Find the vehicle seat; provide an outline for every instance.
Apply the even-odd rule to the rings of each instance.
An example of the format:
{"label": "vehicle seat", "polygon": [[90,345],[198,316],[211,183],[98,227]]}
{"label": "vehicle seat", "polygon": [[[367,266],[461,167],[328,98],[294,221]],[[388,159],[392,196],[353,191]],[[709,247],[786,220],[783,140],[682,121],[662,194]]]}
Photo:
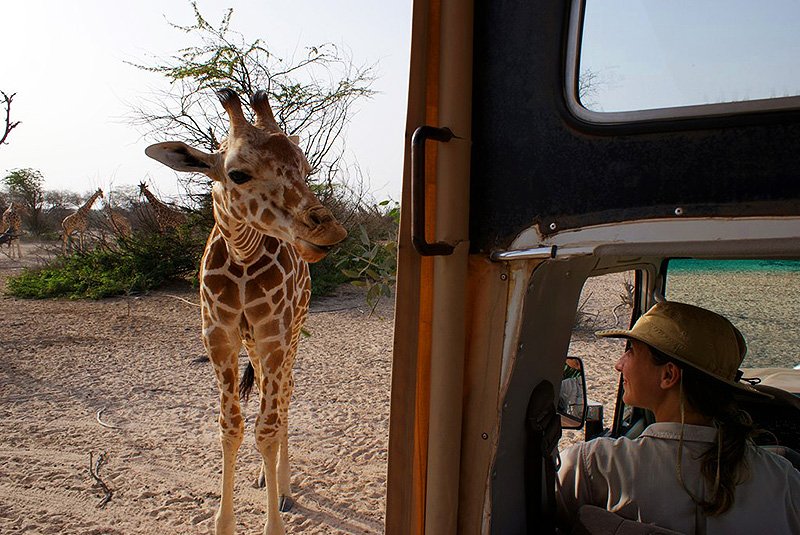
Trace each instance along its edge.
{"label": "vehicle seat", "polygon": [[640,418],[635,422],[633,424],[624,434],[625,437],[633,440],[639,437],[648,425],[644,418]]}
{"label": "vehicle seat", "polygon": [[583,505],[578,512],[578,520],[572,532],[573,535],[682,535],[678,532],[652,525],[627,519],[602,508],[590,505]]}
{"label": "vehicle seat", "polygon": [[796,468],[800,469],[800,413],[800,397],[778,388],[760,384],[755,384],[753,388],[772,397],[772,399],[758,398],[751,396],[744,397],[739,400],[740,405],[752,418],[757,425],[769,433],[755,437],[756,444],[788,459]]}

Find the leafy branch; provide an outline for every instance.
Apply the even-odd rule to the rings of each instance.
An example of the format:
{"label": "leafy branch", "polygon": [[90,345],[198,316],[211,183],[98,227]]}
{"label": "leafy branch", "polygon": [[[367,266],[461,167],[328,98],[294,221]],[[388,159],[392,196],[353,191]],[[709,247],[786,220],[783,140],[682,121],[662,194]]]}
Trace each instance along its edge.
{"label": "leafy branch", "polygon": [[[207,93],[227,86],[244,97],[245,112],[250,120],[254,115],[247,102],[258,89],[265,89],[269,94],[276,120],[288,135],[300,135],[304,151],[311,167],[311,184],[321,170],[324,177],[332,167],[340,165],[344,146],[343,134],[358,100],[376,94],[371,87],[376,77],[375,65],[355,65],[348,54],[335,45],[328,43],[307,47],[304,58],[288,61],[273,54],[262,39],[248,40],[240,33],[232,29],[233,9],[228,9],[217,27],[211,24],[200,12],[196,2],[191,2],[194,18],[194,24],[182,25],[168,22],[171,27],[190,36],[197,44],[180,49],[172,56],[155,58],[154,64],[129,63],[137,68],[164,76],[170,83],[169,89],[155,93],[132,107],[131,122],[144,130],[144,135],[160,140],[178,140],[213,151],[217,149],[224,134],[227,121]],[[189,175],[183,179],[187,190],[207,190],[208,182],[204,177]]]}

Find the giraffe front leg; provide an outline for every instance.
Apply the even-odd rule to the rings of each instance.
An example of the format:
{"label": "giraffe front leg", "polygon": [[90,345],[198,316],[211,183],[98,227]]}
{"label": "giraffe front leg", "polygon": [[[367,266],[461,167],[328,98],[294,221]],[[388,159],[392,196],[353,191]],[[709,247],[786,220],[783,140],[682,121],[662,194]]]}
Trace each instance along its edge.
{"label": "giraffe front leg", "polygon": [[236,524],[233,499],[235,466],[239,448],[243,440],[244,432],[244,424],[241,414],[238,400],[234,388],[233,393],[221,391],[221,401],[219,421],[220,437],[223,453],[223,461],[220,505],[215,518],[216,535],[229,535],[234,533]]}
{"label": "giraffe front leg", "polygon": [[[286,400],[279,408],[279,420],[281,424],[279,431],[280,443],[277,464],[277,474],[279,501],[279,511],[286,512],[290,511],[294,504],[291,492],[290,467],[288,451],[288,402],[291,398],[292,385],[290,380],[288,391],[286,389],[282,395],[282,400]],[[266,465],[263,461],[262,464],[256,486],[260,488],[265,488],[267,479],[266,475],[267,469]]]}
{"label": "giraffe front leg", "polygon": [[[278,506],[280,512],[289,512],[295,503],[291,495],[290,482],[290,471],[288,455],[288,433],[283,431],[280,445],[277,463],[278,495],[279,494]],[[263,460],[255,486],[258,488],[266,488],[266,473],[267,469]]]}
{"label": "giraffe front leg", "polygon": [[227,337],[217,331],[215,338],[214,333],[205,340],[210,359],[213,364],[220,394],[219,431],[223,454],[223,460],[220,503],[215,519],[215,535],[233,535],[236,523],[233,500],[235,466],[238,450],[243,440],[244,432],[244,423],[241,412],[238,390],[238,347],[233,343],[224,343]]}
{"label": "giraffe front leg", "polygon": [[290,470],[288,448],[288,408],[292,396],[294,383],[291,369],[286,370],[288,375],[281,386],[281,394],[279,400],[279,424],[280,448],[277,468],[278,474],[279,506],[281,511],[284,512],[290,511],[294,503],[291,492]]}
{"label": "giraffe front leg", "polygon": [[[281,431],[281,437],[279,451],[277,461],[277,474],[279,501],[279,512],[289,512],[295,503],[291,495],[290,480],[290,468],[288,454],[288,430],[286,425]],[[265,488],[267,479],[267,468],[263,460],[255,486],[258,488]]]}
{"label": "giraffe front leg", "polygon": [[[256,445],[262,456],[262,476],[267,496],[267,521],[264,528],[264,535],[281,535],[285,533],[280,513],[286,506],[286,499],[282,494],[284,483],[279,475],[279,457],[283,455],[282,451],[282,443],[286,430],[285,419],[280,409],[281,403],[280,397],[285,388],[281,388],[282,379],[273,371],[260,377],[260,391],[261,395],[259,415],[256,422]],[[288,463],[280,463],[286,470],[286,485],[288,488]]]}
{"label": "giraffe front leg", "polygon": [[267,496],[267,520],[263,531],[264,535],[284,535],[285,531],[280,516],[280,505],[278,493],[277,470],[277,461],[279,446],[279,442],[275,436],[266,437],[262,435],[261,439],[257,434],[257,447],[262,456],[264,461],[262,466]]}
{"label": "giraffe front leg", "polygon": [[291,494],[290,481],[290,472],[288,452],[288,429],[287,422],[284,418],[282,422],[281,437],[277,468],[279,500],[279,510],[282,512],[287,512],[291,510],[294,504],[294,501]]}
{"label": "giraffe front leg", "polygon": [[223,464],[220,505],[215,517],[215,531],[216,535],[234,535],[236,523],[233,502],[234,478],[236,458],[243,438],[243,425],[237,436],[227,433],[226,430],[221,429],[221,440],[223,452]]}

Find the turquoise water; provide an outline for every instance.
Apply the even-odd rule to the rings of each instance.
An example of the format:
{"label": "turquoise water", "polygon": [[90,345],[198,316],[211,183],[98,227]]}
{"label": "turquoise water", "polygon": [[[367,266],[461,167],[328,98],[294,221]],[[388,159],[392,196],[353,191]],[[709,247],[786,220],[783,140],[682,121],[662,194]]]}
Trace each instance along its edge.
{"label": "turquoise water", "polygon": [[681,272],[694,271],[713,271],[717,272],[746,271],[751,272],[755,271],[768,272],[800,272],[800,260],[711,260],[689,259],[671,259],[668,265],[668,272],[673,271]]}

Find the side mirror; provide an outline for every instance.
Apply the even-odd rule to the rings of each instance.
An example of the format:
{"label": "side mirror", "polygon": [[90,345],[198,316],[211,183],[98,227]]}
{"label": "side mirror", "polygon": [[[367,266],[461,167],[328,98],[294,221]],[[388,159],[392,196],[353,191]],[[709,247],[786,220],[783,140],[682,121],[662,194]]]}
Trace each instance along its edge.
{"label": "side mirror", "polygon": [[586,417],[588,403],[587,399],[584,368],[581,358],[567,356],[564,368],[558,399],[557,411],[561,418],[561,425],[563,429],[579,429],[583,427]]}

